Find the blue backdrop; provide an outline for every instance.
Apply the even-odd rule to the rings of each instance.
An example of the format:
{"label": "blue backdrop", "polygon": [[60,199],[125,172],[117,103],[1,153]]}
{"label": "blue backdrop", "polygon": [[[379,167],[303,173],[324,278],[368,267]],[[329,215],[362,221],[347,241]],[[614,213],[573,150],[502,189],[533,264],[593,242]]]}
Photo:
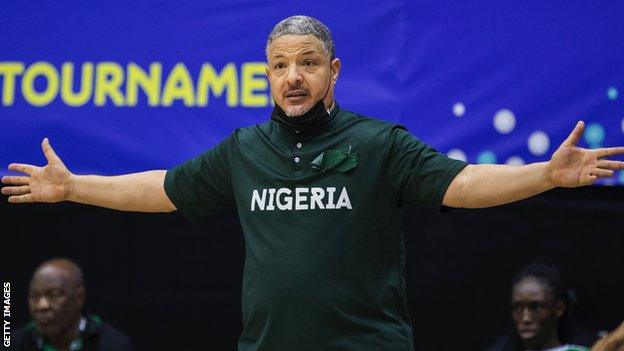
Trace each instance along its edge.
{"label": "blue backdrop", "polygon": [[[0,4],[0,121],[0,164],[4,170],[9,162],[44,163],[39,144],[46,135],[70,169],[76,173],[114,174],[170,167],[205,150],[238,128],[267,120],[272,106],[264,69],[264,47],[268,33],[279,20],[293,14],[310,14],[330,26],[343,67],[337,86],[337,99],[343,108],[403,124],[417,136],[443,153],[472,162],[522,163],[546,160],[581,118],[588,126],[581,145],[592,147],[624,144],[624,5],[616,1],[429,2],[411,1],[315,1],[310,3],[259,1],[183,1],[34,2],[14,1]],[[603,184],[624,184],[624,173],[620,173]]]}

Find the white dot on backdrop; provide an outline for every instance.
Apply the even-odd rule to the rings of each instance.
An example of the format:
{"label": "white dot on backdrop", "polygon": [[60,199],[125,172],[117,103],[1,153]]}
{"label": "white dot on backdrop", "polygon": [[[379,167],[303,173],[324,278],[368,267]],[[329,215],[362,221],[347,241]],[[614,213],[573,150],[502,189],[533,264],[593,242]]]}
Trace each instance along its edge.
{"label": "white dot on backdrop", "polygon": [[453,114],[457,117],[462,117],[465,113],[465,106],[464,104],[460,102],[456,102],[452,107]]}
{"label": "white dot on backdrop", "polygon": [[506,164],[511,165],[520,166],[525,164],[525,162],[521,157],[517,156],[510,156],[505,162]]}
{"label": "white dot on backdrop", "polygon": [[548,135],[542,131],[536,131],[531,134],[528,139],[528,146],[529,150],[533,155],[537,156],[541,156],[545,154],[548,150],[550,146],[550,141]]}
{"label": "white dot on backdrop", "polygon": [[507,134],[511,132],[515,128],[516,122],[516,118],[513,112],[507,109],[502,109],[497,111],[494,117],[494,126],[497,131],[502,134]]}
{"label": "white dot on backdrop", "polygon": [[452,149],[448,151],[447,156],[450,158],[463,161],[466,162],[467,160],[466,154],[461,150],[459,149]]}

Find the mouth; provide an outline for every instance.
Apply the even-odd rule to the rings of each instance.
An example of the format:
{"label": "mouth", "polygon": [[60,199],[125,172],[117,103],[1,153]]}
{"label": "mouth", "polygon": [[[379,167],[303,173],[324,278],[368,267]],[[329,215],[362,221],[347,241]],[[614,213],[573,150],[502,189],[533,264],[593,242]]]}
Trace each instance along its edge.
{"label": "mouth", "polygon": [[54,319],[51,317],[42,317],[38,316],[40,317],[35,317],[34,319],[36,323],[37,324],[44,327],[48,326],[52,324]]}
{"label": "mouth", "polygon": [[525,328],[527,329],[522,329],[518,330],[518,333],[522,338],[527,339],[532,337],[536,335],[537,331],[533,329]]}
{"label": "mouth", "polygon": [[299,102],[305,100],[309,95],[309,94],[306,90],[300,89],[296,89],[294,90],[288,91],[285,95],[286,100],[290,102]]}

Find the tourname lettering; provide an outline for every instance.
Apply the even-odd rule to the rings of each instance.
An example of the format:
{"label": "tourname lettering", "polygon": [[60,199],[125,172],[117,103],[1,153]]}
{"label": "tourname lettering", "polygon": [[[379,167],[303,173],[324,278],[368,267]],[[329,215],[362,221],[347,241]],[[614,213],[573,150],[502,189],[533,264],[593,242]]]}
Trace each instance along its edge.
{"label": "tourname lettering", "polygon": [[[198,70],[189,69],[184,62],[178,62],[170,69],[162,62],[151,62],[148,67],[134,62],[120,63],[112,61],[100,62],[79,62],[65,61],[60,66],[44,60],[30,63],[19,61],[0,61],[0,106],[12,106],[21,99],[28,105],[39,107],[46,106],[58,101],[68,106],[77,107],[88,105],[96,106],[135,107],[139,105],[146,105],[150,107],[169,107],[175,104],[182,104],[187,107],[207,107],[211,98],[222,98],[228,107],[265,107],[271,105],[272,101],[265,72],[266,62],[244,62],[239,64],[229,62],[219,69],[208,62],[204,62]],[[36,86],[35,81],[45,81],[43,87]]]}

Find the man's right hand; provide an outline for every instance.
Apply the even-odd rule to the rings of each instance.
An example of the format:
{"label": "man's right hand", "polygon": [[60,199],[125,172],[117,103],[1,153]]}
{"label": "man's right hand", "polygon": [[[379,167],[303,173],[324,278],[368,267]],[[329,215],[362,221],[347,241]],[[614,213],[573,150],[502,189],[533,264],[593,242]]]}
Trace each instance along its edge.
{"label": "man's right hand", "polygon": [[47,138],[45,138],[42,143],[43,152],[48,162],[44,167],[39,167],[32,165],[14,163],[9,165],[9,169],[20,172],[25,173],[27,176],[6,176],[2,177],[2,183],[9,185],[2,188],[2,194],[9,195],[8,202],[15,203],[46,202],[51,203],[62,201],[69,199],[72,174],[67,168],[52,148]]}

